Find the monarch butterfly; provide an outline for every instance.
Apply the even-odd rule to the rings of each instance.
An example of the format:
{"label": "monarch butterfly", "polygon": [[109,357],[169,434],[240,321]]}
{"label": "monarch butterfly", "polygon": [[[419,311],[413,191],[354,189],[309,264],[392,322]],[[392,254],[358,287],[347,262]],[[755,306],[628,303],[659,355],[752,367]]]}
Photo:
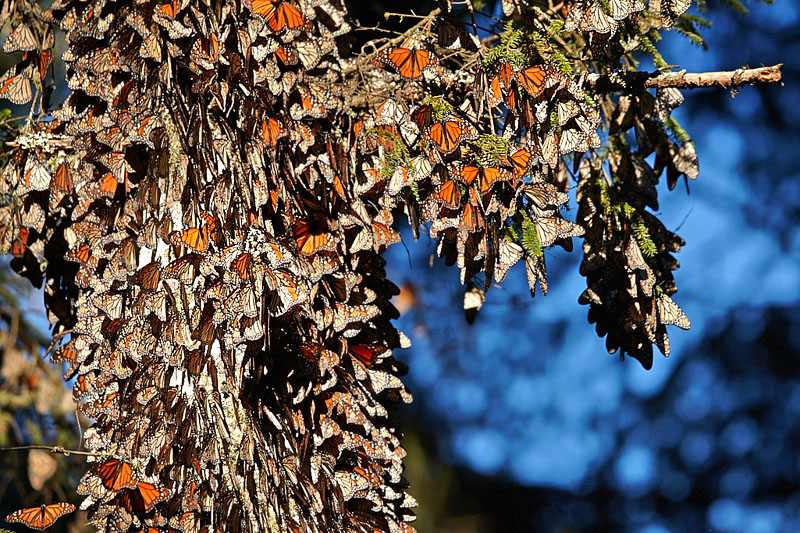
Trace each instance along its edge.
{"label": "monarch butterfly", "polygon": [[650,5],[650,10],[655,12],[660,13],[664,27],[671,27],[677,19],[679,17],[686,11],[687,11],[691,4],[691,0],[651,0]]}
{"label": "monarch butterfly", "polygon": [[417,79],[423,75],[424,71],[431,69],[438,65],[438,59],[432,52],[422,49],[415,49],[403,47],[391,48],[381,51],[375,59],[380,64],[393,67],[403,78],[411,80]]}
{"label": "monarch butterfly", "polygon": [[482,306],[485,300],[485,296],[484,291],[479,288],[473,282],[469,282],[465,290],[463,305],[467,322],[471,325],[474,321],[479,310]]}
{"label": "monarch butterfly", "polygon": [[194,250],[201,253],[205,252],[207,248],[209,239],[208,230],[208,226],[204,226],[201,228],[190,228],[176,232],[171,235],[171,239],[172,243],[178,245],[182,243]]}
{"label": "monarch butterfly", "polygon": [[253,0],[251,6],[253,12],[265,17],[269,26],[272,31],[277,33],[287,28],[291,30],[303,27],[306,23],[304,18],[298,9],[293,5],[284,0]]}
{"label": "monarch butterfly", "polygon": [[3,51],[8,54],[18,51],[23,51],[25,52],[34,50],[39,47],[39,43],[28,26],[24,24],[19,24],[8,36],[3,45]]}
{"label": "monarch butterfly", "polygon": [[300,252],[306,255],[311,255],[319,251],[329,251],[334,249],[336,244],[336,240],[334,235],[327,232],[324,221],[320,218],[314,218],[306,220],[302,219],[296,220],[293,225],[293,229],[298,248]]}
{"label": "monarch butterfly", "polygon": [[150,511],[154,505],[167,499],[171,492],[165,488],[161,488],[149,483],[140,482],[132,489],[127,489],[119,496],[120,502],[128,511],[138,513],[146,513]]}
{"label": "monarch butterfly", "polygon": [[33,95],[30,78],[25,73],[15,74],[15,69],[9,69],[0,79],[0,99],[4,98],[9,100],[13,103],[19,105],[26,104],[31,100]]}
{"label": "monarch butterfly", "polygon": [[123,304],[123,296],[120,294],[100,293],[92,296],[92,303],[112,320],[120,317],[122,312]]}
{"label": "monarch butterfly", "polygon": [[22,186],[22,192],[27,192],[33,190],[41,191],[46,190],[50,187],[51,177],[46,167],[38,161],[35,157],[29,156],[27,159],[24,170]]}
{"label": "monarch butterfly", "polygon": [[643,10],[646,6],[643,0],[610,0],[609,5],[612,17],[616,20],[621,20],[633,13]]}
{"label": "monarch butterfly", "polygon": [[116,492],[127,488],[132,488],[136,486],[137,481],[133,474],[131,466],[124,462],[116,459],[110,459],[96,466],[90,471],[90,475],[98,477],[104,487],[109,490]]}
{"label": "monarch butterfly", "polygon": [[516,243],[503,238],[500,241],[496,264],[494,273],[495,279],[498,283],[502,282],[510,268],[516,264],[524,255],[524,251],[522,247]]}
{"label": "monarch butterfly", "polygon": [[473,232],[479,230],[483,227],[483,217],[480,211],[479,202],[475,188],[470,188],[470,197],[469,201],[464,207],[459,219],[459,229],[463,231]]}
{"label": "monarch butterfly", "polygon": [[488,193],[494,183],[502,181],[512,181],[516,176],[511,172],[502,168],[492,167],[480,167],[473,165],[465,165],[461,164],[454,167],[453,171],[460,180],[468,185],[472,185],[476,178],[479,178],[479,186],[481,195]]}
{"label": "monarch butterfly", "polygon": [[75,505],[68,503],[61,502],[48,505],[42,505],[38,507],[22,509],[14,512],[7,516],[6,521],[13,523],[21,523],[30,528],[43,530],[49,527],[62,516],[75,511]]}
{"label": "monarch butterfly", "polygon": [[[280,47],[275,50],[274,54],[284,65],[289,66],[297,65],[299,61],[299,57],[294,48],[290,48],[286,45]],[[280,71],[277,72],[280,74]]]}
{"label": "monarch butterfly", "polygon": [[476,36],[466,31],[462,25],[451,21],[442,17],[438,22],[437,34],[438,38],[438,42],[441,47],[449,49],[463,49],[474,52],[478,50],[480,43]]}
{"label": "monarch butterfly", "polygon": [[201,70],[197,68],[198,64],[204,70],[213,70],[219,59],[220,47],[220,42],[216,35],[212,33],[209,38],[199,37],[194,43],[190,52],[190,68],[199,74]]}
{"label": "monarch butterfly", "polygon": [[302,41],[295,44],[298,57],[300,62],[306,70],[310,70],[316,67],[320,62],[324,55],[332,51],[334,46],[334,41],[325,39],[326,40],[312,40]]}
{"label": "monarch butterfly", "polygon": [[523,192],[530,202],[529,204],[538,216],[545,216],[544,213],[554,213],[559,207],[567,202],[569,198],[567,194],[559,190],[553,185],[544,181],[534,181],[523,187]]}
{"label": "monarch butterfly", "polygon": [[565,238],[581,236],[584,234],[584,229],[578,225],[562,218],[546,217],[534,217],[535,226],[539,243],[542,248],[550,246],[557,241]]}
{"label": "monarch butterfly", "polygon": [[49,49],[45,49],[40,52],[36,61],[37,66],[39,71],[40,78],[43,79],[45,78],[48,68],[52,60],[52,51]]}
{"label": "monarch butterfly", "polygon": [[388,99],[379,106],[375,112],[374,121],[375,125],[394,125],[407,121],[407,115],[403,108],[393,99]]}
{"label": "monarch butterfly", "polygon": [[544,89],[552,85],[552,83],[558,81],[559,76],[556,70],[550,65],[535,65],[516,73],[516,78],[518,82],[527,92],[533,98],[539,96]]}
{"label": "monarch butterfly", "polygon": [[538,281],[541,292],[543,295],[547,295],[547,283],[545,262],[543,255],[532,256],[526,256],[526,271],[529,289],[532,297],[535,296],[535,288],[537,281]]}
{"label": "monarch butterfly", "polygon": [[515,172],[520,176],[526,175],[533,162],[533,157],[536,151],[532,151],[526,148],[522,148],[515,151],[509,158],[509,160]]}
{"label": "monarch butterfly", "polygon": [[666,325],[675,325],[682,329],[686,330],[690,329],[691,324],[688,318],[684,312],[670,297],[663,293],[657,296],[657,309],[660,323]]}
{"label": "monarch butterfly", "polygon": [[549,132],[541,143],[540,158],[543,164],[545,164],[554,169],[558,166],[559,157],[560,155],[558,147],[559,146],[558,137],[555,132]]}
{"label": "monarch butterfly", "polygon": [[145,290],[150,291],[155,290],[158,286],[160,281],[161,271],[160,267],[158,263],[153,262],[143,267],[135,274],[131,277],[130,282],[133,284],[141,286]]}
{"label": "monarch butterfly", "polygon": [[571,31],[578,30],[584,32],[589,32],[593,31],[599,33],[613,35],[616,31],[618,27],[618,22],[613,18],[604,12],[600,3],[594,2],[587,8],[581,4],[574,4],[567,14],[564,27],[567,31]]}
{"label": "monarch butterfly", "polygon": [[327,112],[323,104],[308,90],[298,86],[298,92],[300,96],[300,102],[292,104],[290,108],[290,115],[293,121],[299,121],[306,117],[319,118],[325,117]]}
{"label": "monarch butterfly", "polygon": [[262,136],[265,142],[270,146],[275,147],[279,139],[286,136],[288,132],[281,122],[274,118],[270,118],[262,121],[261,130]]}
{"label": "monarch butterfly", "polygon": [[561,154],[565,154],[573,152],[584,152],[588,150],[589,146],[589,138],[587,134],[577,129],[566,129],[562,130],[559,140],[559,151]]}
{"label": "monarch butterfly", "polygon": [[384,356],[392,352],[387,347],[376,344],[371,345],[352,345],[348,347],[348,351],[352,357],[353,357],[366,367],[370,367],[380,360]]}
{"label": "monarch butterfly", "polygon": [[503,93],[499,76],[494,76],[489,83],[489,85],[486,89],[486,98],[487,102],[490,107],[496,107],[500,105],[503,101]]}
{"label": "monarch butterfly", "polygon": [[424,139],[432,143],[439,152],[446,154],[453,152],[463,140],[477,138],[477,132],[473,126],[463,119],[456,116],[450,116],[439,122],[433,123],[425,132]]}

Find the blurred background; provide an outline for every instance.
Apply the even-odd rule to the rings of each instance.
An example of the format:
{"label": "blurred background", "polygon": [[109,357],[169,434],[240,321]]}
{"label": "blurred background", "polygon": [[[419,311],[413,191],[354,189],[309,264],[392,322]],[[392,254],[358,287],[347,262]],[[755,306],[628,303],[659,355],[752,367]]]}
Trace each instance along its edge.
{"label": "blurred background", "polygon": [[[672,356],[655,360],[652,371],[644,371],[637,361],[608,355],[577,300],[585,285],[578,272],[581,251],[548,253],[549,295],[530,300],[523,268],[515,267],[501,287],[493,288],[472,327],[464,319],[458,272],[435,257],[435,243],[424,236],[414,244],[410,235],[388,251],[389,277],[404,289],[395,302],[403,312],[397,326],[412,338],[413,347],[396,355],[411,368],[405,380],[416,401],[396,413],[406,431],[407,475],[419,504],[416,526],[420,532],[569,531],[626,531],[653,533],[680,531],[800,532],[800,209],[800,6],[792,0],[776,0],[774,4],[748,3],[748,17],[709,1],[708,52],[671,32],[658,46],[666,60],[694,72],[783,63],[784,86],[744,87],[733,98],[729,90],[684,91],[686,102],[675,114],[696,143],[701,169],[699,180],[669,193],[663,183],[660,218],[688,242],[678,257],[676,302],[684,308],[694,325],[688,333],[671,327]],[[41,294],[15,281],[3,259],[0,283],[3,358],[0,370],[0,445],[46,442],[78,447],[69,391],[58,388],[59,376],[46,363],[25,357],[25,353],[43,353],[48,341]],[[81,460],[23,452],[0,453],[0,513],[61,498],[77,502],[73,489],[83,469],[62,467]]]}

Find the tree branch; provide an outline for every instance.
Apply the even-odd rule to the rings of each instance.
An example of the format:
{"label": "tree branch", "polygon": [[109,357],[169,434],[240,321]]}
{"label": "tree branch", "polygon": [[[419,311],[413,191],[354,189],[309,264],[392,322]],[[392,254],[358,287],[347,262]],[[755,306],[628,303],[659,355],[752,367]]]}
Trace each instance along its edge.
{"label": "tree branch", "polygon": [[6,447],[0,448],[0,452],[11,451],[34,450],[44,450],[54,454],[62,454],[65,456],[73,455],[86,456],[98,456],[105,455],[94,452],[90,452],[66,449],[60,446],[34,445],[25,445],[23,446]]}
{"label": "tree branch", "polygon": [[746,84],[765,83],[775,83],[781,80],[781,63],[773,66],[749,69],[741,68],[734,71],[709,72],[701,73],[689,73],[685,71],[664,73],[646,81],[647,88],[663,88],[667,87],[684,88],[696,88],[718,86],[725,88],[736,87]]}
{"label": "tree branch", "polygon": [[735,88],[746,84],[765,83],[775,83],[781,80],[781,63],[773,66],[749,69],[743,68],[732,71],[693,73],[688,73],[684,70],[677,72],[670,72],[658,74],[643,72],[614,73],[607,76],[596,76],[593,80],[590,76],[589,82],[597,92],[615,92],[629,90],[635,88],[665,88],[669,87],[687,89],[718,86],[725,88]]}

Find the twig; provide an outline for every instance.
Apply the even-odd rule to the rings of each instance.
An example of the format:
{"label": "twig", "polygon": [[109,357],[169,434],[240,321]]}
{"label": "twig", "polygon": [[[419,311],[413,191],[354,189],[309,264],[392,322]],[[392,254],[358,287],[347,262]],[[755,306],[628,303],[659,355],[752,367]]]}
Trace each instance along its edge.
{"label": "twig", "polygon": [[0,448],[0,452],[9,451],[34,450],[44,450],[56,454],[62,454],[65,456],[73,455],[86,456],[100,456],[105,454],[99,454],[99,453],[65,449],[60,446],[32,445],[28,445],[24,446],[6,447]]}

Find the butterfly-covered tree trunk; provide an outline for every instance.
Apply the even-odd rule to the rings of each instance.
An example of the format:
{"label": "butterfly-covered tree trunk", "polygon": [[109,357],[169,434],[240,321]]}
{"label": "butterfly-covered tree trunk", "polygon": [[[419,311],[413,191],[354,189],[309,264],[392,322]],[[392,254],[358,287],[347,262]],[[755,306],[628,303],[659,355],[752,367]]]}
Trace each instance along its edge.
{"label": "butterfly-covered tree trunk", "polygon": [[[683,97],[659,77],[625,78],[635,47],[660,57],[646,35],[678,24],[691,34],[693,20],[680,18],[690,2],[576,1],[545,12],[538,2],[502,1],[506,24],[480,42],[472,10],[444,3],[414,26],[358,51],[348,8],[337,0],[187,0],[131,2],[56,0],[44,12],[35,1],[6,0],[0,9],[11,30],[3,51],[22,52],[22,60],[0,78],[0,96],[40,113],[18,131],[0,181],[0,236],[15,269],[43,288],[49,317],[59,343],[52,360],[65,364],[81,414],[93,421],[83,440],[94,456],[77,488],[90,519],[101,530],[360,531],[411,531],[414,503],[402,474],[403,447],[390,410],[411,397],[400,380],[406,369],[391,354],[410,343],[391,323],[398,313],[389,300],[398,290],[387,278],[381,253],[399,240],[396,218],[404,214],[416,234],[425,223],[447,264],[457,264],[468,288],[464,306],[473,319],[486,291],[518,262],[525,262],[531,292],[547,290],[544,249],[557,244],[571,251],[573,237],[582,237],[587,290],[580,297],[610,352],[629,353],[649,368],[654,344],[668,355],[667,324],[688,328],[688,319],[673,301],[675,258],[683,242],[646,209],[658,209],[656,186],[665,169],[669,187],[698,173],[693,144],[669,114]],[[64,32],[67,98],[49,114],[55,29]],[[577,182],[578,219],[573,223],[562,215],[571,180]]]}
{"label": "butterfly-covered tree trunk", "polygon": [[[78,487],[91,521],[104,530],[159,528],[269,531],[403,530],[414,502],[404,491],[401,438],[387,411],[395,401],[411,401],[398,377],[405,369],[391,357],[391,349],[409,344],[389,323],[397,314],[388,300],[397,290],[386,278],[379,252],[397,238],[389,212],[379,215],[343,188],[345,155],[351,151],[343,70],[348,66],[337,52],[337,37],[348,31],[344,6],[334,3],[209,2],[74,2],[57,0],[45,13],[23,2],[3,6],[34,46],[16,45],[31,57],[15,68],[42,88],[53,24],[66,32],[67,83],[71,91],[50,122],[38,122],[16,141],[22,145],[3,180],[15,188],[23,221],[16,242],[14,266],[37,281],[43,276],[49,317],[66,341],[54,354],[53,361],[67,363],[82,414],[95,421],[85,434],[85,445],[97,454]],[[368,241],[352,249],[353,233]]]}

